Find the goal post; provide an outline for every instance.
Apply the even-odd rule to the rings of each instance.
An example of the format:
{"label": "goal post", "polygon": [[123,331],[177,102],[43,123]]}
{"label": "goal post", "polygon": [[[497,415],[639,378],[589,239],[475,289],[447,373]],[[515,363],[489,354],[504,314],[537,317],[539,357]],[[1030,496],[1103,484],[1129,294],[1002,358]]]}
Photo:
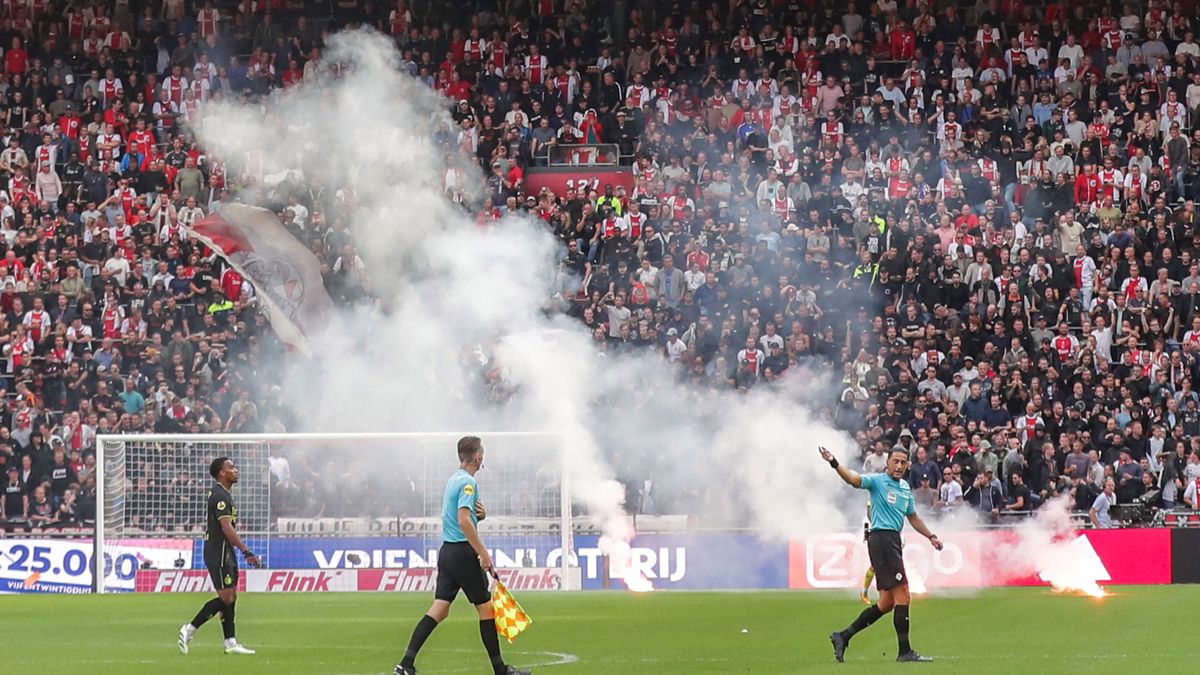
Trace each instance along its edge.
{"label": "goal post", "polygon": [[476,477],[488,515],[478,526],[502,578],[510,587],[530,589],[579,589],[581,582],[573,535],[574,522],[564,437],[556,432],[480,432],[186,435],[182,434],[100,435],[96,438],[97,500],[92,579],[95,592],[207,589],[202,555],[211,460],[228,455],[239,469],[239,481],[232,491],[240,537],[259,555],[263,571],[243,570],[240,585],[247,590],[432,590],[440,544],[444,487],[457,465],[456,443],[462,436],[480,436],[485,449],[484,468]]}

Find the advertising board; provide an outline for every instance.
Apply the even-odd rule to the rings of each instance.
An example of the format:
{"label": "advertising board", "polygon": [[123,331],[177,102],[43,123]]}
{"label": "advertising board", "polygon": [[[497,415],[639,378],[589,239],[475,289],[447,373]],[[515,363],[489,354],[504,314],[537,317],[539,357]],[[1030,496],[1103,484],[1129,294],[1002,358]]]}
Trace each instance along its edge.
{"label": "advertising board", "polygon": [[[89,593],[93,580],[93,547],[91,539],[55,539],[14,538],[0,540],[0,593]],[[105,547],[105,584],[112,591],[134,591],[138,569],[155,569],[192,568],[193,543],[188,539],[146,539],[109,542]]]}
{"label": "advertising board", "polygon": [[[938,534],[945,547],[937,552],[919,534],[907,533],[904,538],[904,558],[910,578],[931,588],[973,588],[993,586],[1047,585],[1039,574],[1015,573],[1005,561],[1005,556],[1014,557],[1020,544],[1012,530],[949,532]],[[1093,569],[1095,577],[1100,584],[1163,584],[1171,582],[1171,530],[1148,529],[1084,530],[1066,535],[1061,541],[1071,546],[1074,555]],[[861,533],[849,534],[842,533],[812,536],[791,541],[789,548],[789,588],[852,588],[860,585],[869,563]]]}

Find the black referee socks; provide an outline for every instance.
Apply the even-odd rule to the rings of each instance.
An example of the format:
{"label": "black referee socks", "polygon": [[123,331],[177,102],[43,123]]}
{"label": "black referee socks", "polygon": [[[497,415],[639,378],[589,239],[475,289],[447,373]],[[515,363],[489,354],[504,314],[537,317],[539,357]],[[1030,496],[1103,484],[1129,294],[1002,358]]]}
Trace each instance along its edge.
{"label": "black referee socks", "polygon": [[426,613],[418,623],[411,637],[409,645],[403,658],[401,664],[410,668],[414,667],[416,655],[432,632],[438,626],[438,622]]}
{"label": "black referee socks", "polygon": [[911,646],[909,640],[909,605],[896,605],[894,609],[894,625],[897,635],[899,647],[899,654],[903,655],[911,651]]}
{"label": "black referee socks", "polygon": [[501,654],[498,633],[496,627],[495,619],[486,619],[479,622],[481,638],[487,652],[496,675],[502,675],[508,670]]}
{"label": "black referee socks", "polygon": [[855,634],[865,629],[871,625],[884,615],[877,605],[872,605],[862,611],[850,626],[841,633],[842,637],[848,642]]}

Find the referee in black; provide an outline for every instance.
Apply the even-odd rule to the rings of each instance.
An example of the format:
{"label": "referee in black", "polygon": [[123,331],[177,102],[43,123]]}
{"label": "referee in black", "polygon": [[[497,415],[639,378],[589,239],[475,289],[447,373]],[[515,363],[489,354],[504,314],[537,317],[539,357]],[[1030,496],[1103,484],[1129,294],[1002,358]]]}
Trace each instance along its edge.
{"label": "referee in black", "polygon": [[218,596],[204,605],[192,621],[179,628],[179,647],[183,654],[189,653],[190,644],[198,628],[219,613],[224,635],[225,654],[252,655],[256,652],[237,642],[235,631],[235,612],[239,571],[235,550],[241,550],[249,565],[257,567],[260,561],[242,541],[235,528],[238,516],[231,493],[232,486],[238,482],[239,472],[231,459],[223,456],[215,459],[210,465],[210,473],[215,481],[207,497],[207,518],[204,551],[204,561]]}
{"label": "referee in black", "polygon": [[886,473],[861,475],[839,464],[836,458],[826,448],[820,447],[821,455],[847,484],[870,492],[871,509],[868,548],[870,561],[875,571],[879,602],[865,609],[853,623],[845,629],[830,635],[837,661],[844,662],[844,654],[851,638],[894,609],[893,619],[899,645],[898,662],[925,662],[933,659],[914,652],[909,641],[909,613],[910,595],[902,555],[901,531],[906,518],[917,532],[928,538],[935,549],[941,550],[943,545],[916,513],[912,489],[904,478],[909,466],[908,451],[896,448],[889,452]]}
{"label": "referee in black", "polygon": [[449,479],[444,492],[443,509],[443,543],[438,556],[438,571],[434,603],[415,628],[404,656],[394,671],[394,675],[416,675],[415,659],[422,646],[436,627],[448,617],[451,604],[461,590],[478,611],[480,633],[495,675],[529,675],[529,671],[523,671],[506,664],[502,657],[486,573],[495,573],[490,554],[483,544],[475,525],[487,515],[474,476],[483,467],[484,451],[480,437],[467,436],[458,440],[457,453],[460,466]]}

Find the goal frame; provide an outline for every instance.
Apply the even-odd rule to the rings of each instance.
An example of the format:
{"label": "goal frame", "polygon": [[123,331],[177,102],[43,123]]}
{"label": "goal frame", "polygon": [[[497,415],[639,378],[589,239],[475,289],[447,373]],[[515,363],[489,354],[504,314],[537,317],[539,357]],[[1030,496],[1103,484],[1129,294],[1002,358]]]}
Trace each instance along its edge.
{"label": "goal frame", "polygon": [[[212,443],[265,442],[284,439],[301,441],[308,440],[367,440],[438,439],[455,440],[464,436],[478,436],[486,442],[489,438],[565,438],[564,433],[551,431],[508,431],[363,432],[327,433],[304,432],[300,433],[184,434],[155,433],[147,434],[97,434],[95,439],[96,469],[96,514],[92,545],[93,593],[105,593],[106,495],[107,470],[104,451],[106,442],[179,442]],[[564,443],[559,442],[560,490],[559,504],[562,523],[559,543],[561,550],[559,566],[564,581],[570,578],[571,561],[577,557],[573,549],[573,517],[571,507],[569,453]],[[561,590],[570,590],[569,584],[564,583]],[[270,486],[268,481],[268,500]]]}

